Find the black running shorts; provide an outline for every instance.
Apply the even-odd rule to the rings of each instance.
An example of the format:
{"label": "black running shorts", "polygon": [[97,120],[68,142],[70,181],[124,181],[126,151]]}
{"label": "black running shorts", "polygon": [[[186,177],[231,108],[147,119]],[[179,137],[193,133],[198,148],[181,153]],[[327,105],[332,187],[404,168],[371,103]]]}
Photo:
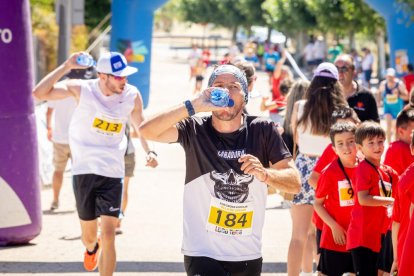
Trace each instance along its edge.
{"label": "black running shorts", "polygon": [[73,188],[76,201],[76,205],[79,218],[82,220],[88,221],[93,220],[103,215],[115,217],[119,217],[122,197],[122,191],[123,185],[122,178],[113,178],[92,174],[73,175]]}
{"label": "black running shorts", "polygon": [[335,276],[341,276],[345,273],[353,273],[354,271],[352,256],[350,252],[342,252],[325,249],[321,247],[320,252],[320,257],[318,267],[318,271],[323,273],[324,275]]}
{"label": "black running shorts", "polygon": [[211,258],[205,257],[200,257],[184,256],[184,264],[187,275],[191,276],[195,275],[210,276],[226,276],[230,275],[235,276],[260,276],[262,268],[262,258],[254,259],[254,260],[231,262],[232,261],[219,261]]}

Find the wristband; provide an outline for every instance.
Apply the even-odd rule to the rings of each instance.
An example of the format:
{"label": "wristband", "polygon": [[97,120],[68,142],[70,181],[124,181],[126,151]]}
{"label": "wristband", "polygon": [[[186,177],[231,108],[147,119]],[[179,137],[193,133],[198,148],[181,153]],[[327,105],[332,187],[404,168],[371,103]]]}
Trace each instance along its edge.
{"label": "wristband", "polygon": [[195,112],[190,100],[186,100],[185,102],[184,100],[184,104],[187,110],[189,116],[193,116],[195,113]]}
{"label": "wristband", "polygon": [[152,154],[157,157],[158,156],[156,152],[151,150],[147,152],[147,156],[148,155]]}
{"label": "wristband", "polygon": [[158,156],[156,152],[151,150],[151,151],[148,152],[146,158],[147,161],[151,160],[152,158],[156,159],[154,158]]}

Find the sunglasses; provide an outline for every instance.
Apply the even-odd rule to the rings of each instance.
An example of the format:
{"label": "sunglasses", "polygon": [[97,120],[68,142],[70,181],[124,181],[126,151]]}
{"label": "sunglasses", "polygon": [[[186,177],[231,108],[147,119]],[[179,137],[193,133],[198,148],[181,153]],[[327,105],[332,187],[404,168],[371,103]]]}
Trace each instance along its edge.
{"label": "sunglasses", "polygon": [[113,77],[115,80],[119,81],[124,80],[128,77],[124,76],[117,76],[109,74],[106,75]]}
{"label": "sunglasses", "polygon": [[339,66],[336,67],[339,73],[347,73],[350,69],[350,68],[345,66],[341,67],[337,67]]}

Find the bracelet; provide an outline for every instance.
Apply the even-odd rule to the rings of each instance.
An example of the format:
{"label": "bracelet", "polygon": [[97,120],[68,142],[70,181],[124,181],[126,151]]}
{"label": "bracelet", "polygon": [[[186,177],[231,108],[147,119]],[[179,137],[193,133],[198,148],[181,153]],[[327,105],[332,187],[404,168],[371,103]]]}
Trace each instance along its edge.
{"label": "bracelet", "polygon": [[412,108],[414,108],[414,103],[410,103],[409,106]]}
{"label": "bracelet", "polygon": [[184,100],[184,104],[187,110],[189,116],[193,116],[195,113],[195,112],[190,100],[186,100],[185,102]]}
{"label": "bracelet", "polygon": [[261,182],[265,183],[267,181],[268,177],[268,173],[266,169],[264,169],[265,173],[265,175],[266,175],[264,180]]}

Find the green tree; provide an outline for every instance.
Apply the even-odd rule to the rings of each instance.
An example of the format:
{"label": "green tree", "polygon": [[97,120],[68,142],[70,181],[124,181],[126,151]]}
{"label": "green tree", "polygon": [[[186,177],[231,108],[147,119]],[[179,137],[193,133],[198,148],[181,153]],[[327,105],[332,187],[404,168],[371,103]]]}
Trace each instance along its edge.
{"label": "green tree", "polygon": [[[111,12],[111,0],[85,0],[85,25],[89,28],[87,29],[91,30],[99,24],[99,23],[105,16]],[[109,22],[108,21],[107,25],[111,23]],[[105,27],[107,26],[103,26],[103,28]]]}
{"label": "green tree", "polygon": [[261,7],[265,0],[228,0],[224,1],[220,0],[181,0],[179,7],[180,13],[182,16],[183,20],[195,23],[211,23],[232,29],[233,33],[233,38],[234,40],[238,27],[242,26],[249,30],[252,25],[265,25],[266,22],[263,11]]}
{"label": "green tree", "polygon": [[267,24],[276,29],[284,33],[289,36],[293,36],[299,32],[309,31],[317,28],[316,19],[314,15],[310,10],[308,5],[305,0],[268,0],[263,4],[263,8],[265,12],[265,17]]}
{"label": "green tree", "polygon": [[318,28],[323,31],[327,31],[342,36],[355,33],[363,33],[369,35],[374,38],[379,28],[384,29],[385,27],[385,23],[381,16],[372,9],[362,0],[306,0],[307,3],[310,9],[316,16]]}

